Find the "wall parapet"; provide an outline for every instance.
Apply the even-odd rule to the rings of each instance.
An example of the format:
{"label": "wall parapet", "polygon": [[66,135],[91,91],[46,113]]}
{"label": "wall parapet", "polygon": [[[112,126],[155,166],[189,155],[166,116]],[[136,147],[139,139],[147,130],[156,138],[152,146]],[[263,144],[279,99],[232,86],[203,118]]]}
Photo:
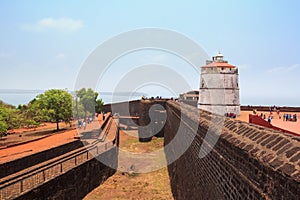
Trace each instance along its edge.
{"label": "wall parapet", "polygon": [[[175,102],[167,101],[167,112],[169,118],[165,127],[165,143],[169,144],[174,137],[180,119],[174,115],[169,116],[170,112],[177,112],[180,116],[185,115],[190,117],[184,118],[186,126],[184,129],[187,137],[191,137],[195,131],[197,133],[192,143],[185,153],[177,160],[168,166],[172,189],[175,199],[281,199],[283,196],[287,199],[300,199],[300,143],[299,138],[285,135],[280,132],[233,119],[227,118],[187,106],[183,106]],[[209,128],[212,129],[221,129],[221,133],[218,141],[209,154],[203,158],[199,158],[199,153],[201,145],[205,144],[210,146],[210,142],[204,140]],[[198,130],[194,130],[188,125],[199,123]],[[166,154],[167,159],[173,155],[172,151],[167,151]],[[178,148],[175,144],[173,148],[174,153]],[[212,121],[217,122],[212,125]]]}
{"label": "wall parapet", "polygon": [[83,147],[83,143],[79,140],[74,140],[74,141],[55,147],[30,155],[23,157],[4,163],[0,164],[0,178],[2,178],[9,175],[30,167],[45,161],[59,156],[79,148]]}

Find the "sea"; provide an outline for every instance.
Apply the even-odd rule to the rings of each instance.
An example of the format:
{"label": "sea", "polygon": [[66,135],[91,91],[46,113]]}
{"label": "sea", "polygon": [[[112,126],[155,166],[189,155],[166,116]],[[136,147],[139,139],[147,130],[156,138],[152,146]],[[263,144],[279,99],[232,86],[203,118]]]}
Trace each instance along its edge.
{"label": "sea", "polygon": [[[21,105],[25,105],[27,104],[36,97],[36,96],[45,92],[45,90],[8,90],[0,89],[0,100],[1,100],[6,103],[15,106]],[[129,101],[139,99],[144,95],[143,93],[139,93],[133,94],[128,95],[128,93],[119,93],[112,95],[112,93],[108,92],[103,92],[98,96],[98,100],[100,97],[105,104],[125,101]],[[69,91],[73,96],[74,92],[70,91]]]}

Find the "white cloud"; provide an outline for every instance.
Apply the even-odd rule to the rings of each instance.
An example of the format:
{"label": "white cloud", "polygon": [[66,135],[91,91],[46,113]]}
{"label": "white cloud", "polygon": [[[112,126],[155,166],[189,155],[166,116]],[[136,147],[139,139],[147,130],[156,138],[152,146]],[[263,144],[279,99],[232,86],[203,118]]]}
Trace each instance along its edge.
{"label": "white cloud", "polygon": [[35,23],[31,24],[25,24],[21,25],[21,29],[26,31],[37,32],[41,32],[49,30],[53,30],[63,32],[73,32],[78,30],[83,27],[83,22],[80,20],[76,20],[69,18],[64,18],[54,19],[50,17],[48,18],[44,18],[40,20]]}
{"label": "white cloud", "polygon": [[65,54],[61,53],[60,52],[57,56],[56,54],[56,58],[59,59],[64,59],[66,57]]}
{"label": "white cloud", "polygon": [[273,68],[268,70],[269,73],[274,73],[289,72],[295,70],[299,68],[299,64],[294,64],[294,65],[287,67],[279,67]]}

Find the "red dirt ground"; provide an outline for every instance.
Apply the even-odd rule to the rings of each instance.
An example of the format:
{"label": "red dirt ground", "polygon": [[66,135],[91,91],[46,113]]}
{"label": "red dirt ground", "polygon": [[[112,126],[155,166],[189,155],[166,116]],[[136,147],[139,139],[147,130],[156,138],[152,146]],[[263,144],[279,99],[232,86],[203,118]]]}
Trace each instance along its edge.
{"label": "red dirt ground", "polygon": [[[0,164],[3,163],[22,157],[26,156],[55,147],[74,141],[76,136],[78,135],[78,133],[77,129],[74,129],[70,130],[66,130],[59,132],[56,133],[48,137],[38,140],[6,148],[0,149]],[[49,124],[49,123],[44,126],[41,126],[35,129],[41,131],[45,130],[49,130],[49,128],[53,128],[54,131],[56,128],[56,124]],[[22,134],[29,131],[28,129],[18,129],[16,130],[12,130],[17,134]],[[103,118],[99,116],[99,120]]]}
{"label": "red dirt ground", "polygon": [[24,144],[19,145],[3,149],[0,149],[0,163],[4,163],[15,159],[39,152],[48,149],[67,143],[75,140],[74,137],[77,133],[77,132],[76,128],[75,130],[66,131],[62,133],[58,133],[40,140],[35,141]]}
{"label": "red dirt ground", "polygon": [[[283,118],[279,119],[279,115],[276,113],[274,111],[272,115],[273,117],[271,124],[275,126],[292,132],[297,133],[300,135],[300,113],[294,113],[284,112],[287,114],[297,114],[297,122],[283,121]],[[249,122],[249,114],[253,114],[253,112],[251,111],[241,111],[241,114],[238,118],[237,116],[237,120],[246,121],[244,122]],[[262,112],[258,111],[257,114],[259,115],[262,113],[266,115],[266,117],[267,119],[270,114],[269,112]],[[280,114],[282,117],[284,113],[280,113]]]}

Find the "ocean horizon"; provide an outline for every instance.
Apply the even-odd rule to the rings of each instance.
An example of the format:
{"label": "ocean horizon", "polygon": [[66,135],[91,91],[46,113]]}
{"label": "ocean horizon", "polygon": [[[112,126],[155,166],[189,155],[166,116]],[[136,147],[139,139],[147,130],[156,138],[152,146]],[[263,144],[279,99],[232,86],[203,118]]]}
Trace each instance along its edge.
{"label": "ocean horizon", "polygon": [[[45,92],[45,90],[6,90],[0,89],[0,100],[8,104],[10,104],[14,106],[23,105],[27,104],[36,97],[36,96]],[[112,95],[112,93],[110,92],[103,92],[99,94],[98,98],[101,98],[104,103],[105,104],[121,102],[126,101],[136,100],[140,99],[143,95],[150,98],[151,96],[148,95],[143,93],[138,93],[132,94],[124,92],[125,93],[120,93]],[[284,101],[276,102],[269,102],[270,100],[268,99],[262,102],[261,102],[257,99],[252,98],[248,100],[243,100],[241,101],[241,105],[246,106],[250,105],[253,106],[271,106],[275,105],[277,106],[281,106],[300,107],[296,102],[295,100],[295,103],[285,103]],[[163,98],[171,98],[168,96],[163,96]],[[71,94],[74,92],[70,92]],[[172,98],[176,98],[178,97],[174,97]]]}

